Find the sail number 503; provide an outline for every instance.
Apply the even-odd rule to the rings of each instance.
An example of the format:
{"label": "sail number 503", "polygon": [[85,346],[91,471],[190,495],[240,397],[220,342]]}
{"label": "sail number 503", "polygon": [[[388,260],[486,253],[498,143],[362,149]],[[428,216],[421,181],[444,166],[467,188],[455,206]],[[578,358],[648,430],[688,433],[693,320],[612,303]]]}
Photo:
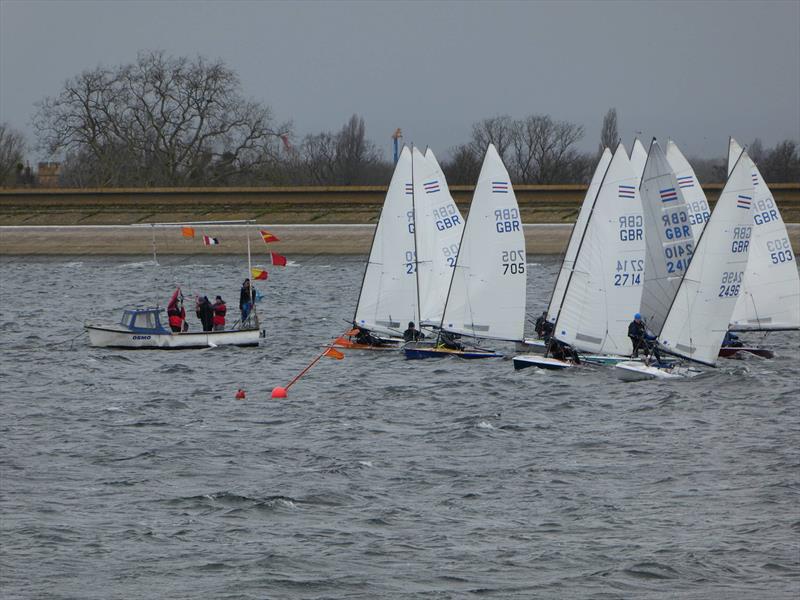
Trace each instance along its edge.
{"label": "sail number 503", "polygon": [[525,254],[523,250],[504,250],[502,253],[501,262],[503,269],[503,274],[511,274],[513,275],[525,273]]}

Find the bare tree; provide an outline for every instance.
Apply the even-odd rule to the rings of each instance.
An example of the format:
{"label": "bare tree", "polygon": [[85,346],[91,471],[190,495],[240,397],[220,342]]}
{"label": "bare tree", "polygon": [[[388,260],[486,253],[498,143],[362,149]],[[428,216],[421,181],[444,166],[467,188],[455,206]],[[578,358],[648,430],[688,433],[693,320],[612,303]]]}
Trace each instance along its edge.
{"label": "bare tree", "polygon": [[485,119],[473,124],[472,131],[472,141],[473,151],[476,156],[482,157],[490,142],[494,145],[503,161],[510,146],[511,146],[514,134],[514,121],[510,116],[506,116],[497,116]]}
{"label": "bare tree", "polygon": [[299,159],[302,165],[298,183],[311,183],[333,185],[348,185],[384,182],[391,171],[391,166],[383,161],[380,152],[372,142],[366,139],[366,132],[363,118],[354,114],[337,134],[327,132],[305,136],[299,151]]}
{"label": "bare tree", "polygon": [[610,148],[613,152],[620,139],[617,123],[617,113],[616,108],[610,108],[604,118],[601,133],[601,139],[598,152],[601,155],[605,148]]}
{"label": "bare tree", "polygon": [[776,145],[773,149],[767,152],[765,157],[760,161],[759,168],[763,176],[767,182],[778,183],[784,183],[800,181],[800,156],[796,142],[789,140],[785,140]]}
{"label": "bare tree", "polygon": [[448,182],[453,185],[474,185],[478,178],[480,172],[481,166],[482,155],[476,155],[475,151],[472,144],[465,144],[451,149],[450,153],[452,158],[448,161],[442,162],[442,168]]}
{"label": "bare tree", "polygon": [[40,147],[52,155],[67,154],[75,161],[89,161],[89,165],[81,165],[82,178],[91,180],[96,185],[181,185],[224,183],[232,176],[250,171],[275,155],[280,143],[279,136],[288,132],[290,125],[275,125],[269,108],[242,98],[238,75],[221,61],[211,62],[201,57],[195,59],[167,57],[163,52],[141,53],[133,64],[87,71],[68,81],[58,95],[40,102],[34,120]]}
{"label": "bare tree", "polygon": [[15,174],[22,169],[22,163],[26,147],[25,139],[22,133],[12,128],[7,123],[0,123],[0,185],[9,185],[13,183],[15,178]]}

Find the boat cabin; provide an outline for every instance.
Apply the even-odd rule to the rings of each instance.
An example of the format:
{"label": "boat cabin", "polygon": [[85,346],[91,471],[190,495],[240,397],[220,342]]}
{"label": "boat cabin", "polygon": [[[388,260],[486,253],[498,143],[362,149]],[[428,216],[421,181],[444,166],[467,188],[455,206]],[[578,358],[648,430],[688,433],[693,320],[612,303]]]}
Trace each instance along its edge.
{"label": "boat cabin", "polygon": [[146,309],[128,309],[124,310],[120,324],[127,329],[133,332],[139,333],[156,334],[170,334],[171,330],[163,326],[161,322],[161,317],[162,309],[158,308],[148,308]]}

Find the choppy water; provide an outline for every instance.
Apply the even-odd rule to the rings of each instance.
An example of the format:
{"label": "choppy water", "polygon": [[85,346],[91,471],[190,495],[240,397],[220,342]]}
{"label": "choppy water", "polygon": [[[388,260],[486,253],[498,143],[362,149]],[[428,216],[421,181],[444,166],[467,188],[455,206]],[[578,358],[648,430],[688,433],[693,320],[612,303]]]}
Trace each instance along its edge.
{"label": "choppy water", "polygon": [[[584,368],[569,374],[513,370],[509,361],[405,361],[393,354],[348,352],[345,361],[323,360],[290,391],[289,401],[269,400],[271,387],[285,383],[311,360],[321,342],[346,329],[363,272],[361,260],[337,257],[302,258],[284,270],[271,269],[267,290],[268,342],[260,348],[171,352],[127,352],[90,349],[80,327],[85,317],[115,317],[121,304],[151,301],[154,288],[164,304],[176,279],[190,292],[221,293],[235,309],[244,269],[233,259],[169,258],[156,270],[145,259],[97,258],[0,259],[1,330],[0,587],[3,598],[532,598],[598,597],[795,598],[800,590],[800,423],[797,333],[773,334],[776,360],[723,361],[720,369],[689,382],[620,383],[604,368]],[[532,315],[543,306],[557,268],[556,260],[543,258],[530,268],[529,303]],[[238,387],[248,390],[247,401],[233,399]]]}

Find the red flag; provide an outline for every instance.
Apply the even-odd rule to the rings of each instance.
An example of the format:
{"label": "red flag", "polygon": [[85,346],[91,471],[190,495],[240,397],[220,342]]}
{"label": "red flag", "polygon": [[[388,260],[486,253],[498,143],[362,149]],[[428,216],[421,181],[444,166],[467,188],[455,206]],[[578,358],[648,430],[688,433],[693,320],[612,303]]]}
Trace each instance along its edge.
{"label": "red flag", "polygon": [[251,274],[254,280],[268,280],[268,271],[258,268],[251,268]]}
{"label": "red flag", "polygon": [[264,230],[260,230],[260,234],[264,242],[267,243],[276,242],[280,241],[278,237]]}
{"label": "red flag", "polygon": [[219,239],[214,237],[207,236],[203,235],[203,241],[204,245],[218,245],[219,243]]}
{"label": "red flag", "polygon": [[287,264],[287,260],[285,256],[280,255],[276,253],[270,253],[271,257],[272,265],[285,267]]}
{"label": "red flag", "polygon": [[324,356],[335,359],[340,360],[344,358],[344,354],[336,349],[331,347],[324,352]]}

